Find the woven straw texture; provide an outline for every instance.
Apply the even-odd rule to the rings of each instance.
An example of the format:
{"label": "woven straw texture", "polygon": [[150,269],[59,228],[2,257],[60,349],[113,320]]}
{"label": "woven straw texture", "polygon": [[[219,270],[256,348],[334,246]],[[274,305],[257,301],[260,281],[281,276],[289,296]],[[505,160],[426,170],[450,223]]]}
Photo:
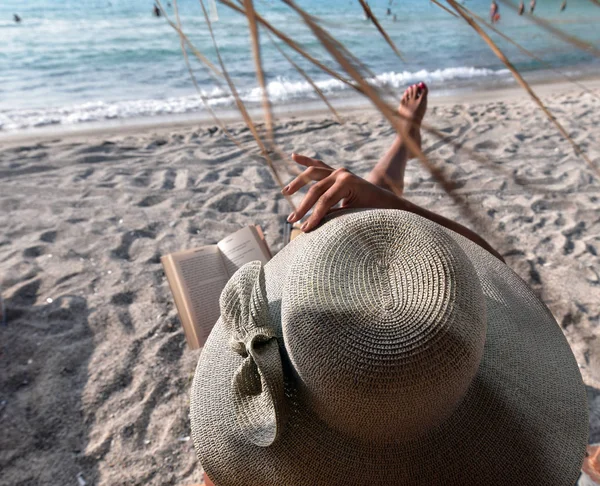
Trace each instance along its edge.
{"label": "woven straw texture", "polygon": [[257,263],[247,265],[232,278],[221,298],[222,315],[202,352],[192,388],[191,405],[192,437],[202,465],[216,485],[400,485],[571,485],[576,481],[585,451],[588,429],[585,391],[576,362],[565,339],[549,311],[508,267],[465,238],[412,214],[388,209],[345,213],[293,241],[263,268]]}

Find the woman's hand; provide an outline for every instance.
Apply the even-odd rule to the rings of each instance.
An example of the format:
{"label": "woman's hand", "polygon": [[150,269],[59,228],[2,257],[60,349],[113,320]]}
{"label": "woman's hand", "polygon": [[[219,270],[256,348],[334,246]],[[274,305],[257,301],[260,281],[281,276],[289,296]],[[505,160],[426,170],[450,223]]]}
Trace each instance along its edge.
{"label": "woman's hand", "polygon": [[308,168],[281,191],[286,195],[292,195],[311,181],[316,181],[309,190],[295,212],[288,217],[288,221],[292,223],[300,220],[314,205],[314,209],[308,220],[300,227],[304,231],[309,231],[318,225],[321,220],[337,203],[342,202],[342,208],[380,208],[403,209],[403,200],[392,193],[357,176],[344,168],[334,169],[321,161],[316,159],[292,153],[293,160],[299,164]]}

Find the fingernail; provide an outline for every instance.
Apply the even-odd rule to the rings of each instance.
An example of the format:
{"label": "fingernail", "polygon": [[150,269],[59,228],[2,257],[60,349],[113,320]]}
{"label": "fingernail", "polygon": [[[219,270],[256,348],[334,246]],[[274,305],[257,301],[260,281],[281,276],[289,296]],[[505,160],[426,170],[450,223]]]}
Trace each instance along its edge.
{"label": "fingernail", "polygon": [[425,86],[423,82],[420,82],[418,85],[419,88],[424,88]]}
{"label": "fingernail", "polygon": [[288,192],[289,188],[289,184],[288,186],[285,186],[282,190],[281,192],[284,193]]}
{"label": "fingernail", "polygon": [[288,222],[292,222],[292,221],[295,217],[295,212],[293,212],[288,216],[287,220]]}
{"label": "fingernail", "polygon": [[309,226],[308,220],[307,222],[303,223],[300,229],[303,231],[305,231]]}

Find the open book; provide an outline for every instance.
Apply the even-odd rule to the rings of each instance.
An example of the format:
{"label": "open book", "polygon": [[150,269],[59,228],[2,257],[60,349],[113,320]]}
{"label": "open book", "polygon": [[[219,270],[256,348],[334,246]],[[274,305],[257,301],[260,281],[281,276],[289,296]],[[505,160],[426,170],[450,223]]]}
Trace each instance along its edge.
{"label": "open book", "polygon": [[271,255],[260,226],[248,226],[223,239],[215,245],[206,246],[174,253],[160,257],[169,283],[188,344],[193,350],[203,346],[214,325],[220,316],[219,297],[227,281],[240,267],[249,262],[259,260],[264,264],[270,260]]}

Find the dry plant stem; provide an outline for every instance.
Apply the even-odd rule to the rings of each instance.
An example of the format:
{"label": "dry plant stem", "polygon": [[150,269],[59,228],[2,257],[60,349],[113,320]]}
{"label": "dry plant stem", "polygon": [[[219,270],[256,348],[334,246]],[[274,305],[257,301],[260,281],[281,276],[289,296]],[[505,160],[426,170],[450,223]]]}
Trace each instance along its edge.
{"label": "dry plant stem", "polygon": [[[403,138],[410,151],[418,157],[420,161],[457,205],[462,215],[471,222],[483,232],[488,233],[489,223],[480,216],[474,213],[466,200],[461,196],[453,192],[454,184],[446,178],[442,172],[429,161],[416,142],[408,136],[408,129],[402,124],[397,121],[399,114],[382,100],[375,89],[367,83],[347,60],[334,48],[333,44],[329,39],[330,35],[314,23],[312,18],[290,0],[282,0],[296,10],[324,46],[336,60],[356,82],[360,85],[367,96]],[[384,180],[396,195],[401,195],[403,189],[398,187],[387,176]],[[491,239],[496,240],[495,236],[491,233]]]}
{"label": "dry plant stem", "polygon": [[452,11],[442,4],[437,0],[431,0],[433,3],[439,7],[444,10],[448,13],[457,18],[459,18],[459,17],[456,13]]}
{"label": "dry plant stem", "polygon": [[575,141],[570,137],[564,128],[552,114],[535,93],[526,81],[522,77],[516,68],[512,64],[498,47],[476,22],[473,18],[468,15],[455,0],[446,0],[455,10],[484,40],[496,55],[507,67],[510,70],[517,81],[529,94],[534,101],[538,105],[551,121],[558,129],[565,139],[569,141],[574,149],[575,153],[582,157],[599,178],[600,176],[600,171],[582,151]]}
{"label": "dry plant stem", "polygon": [[273,132],[273,120],[271,106],[265,81],[264,71],[262,65],[259,36],[259,31],[256,19],[256,13],[254,9],[253,0],[244,0],[244,6],[249,24],[249,28],[257,80],[262,92],[262,102],[267,130],[267,138],[271,145],[274,145]]}
{"label": "dry plant stem", "polygon": [[[294,41],[263,18],[260,14],[256,13],[256,20],[273,34],[302,56],[328,74],[359,92],[362,92],[359,86],[342,76],[319,61],[309,54]],[[234,3],[230,0],[219,0],[220,3],[243,15],[246,15],[246,11]]]}
{"label": "dry plant stem", "polygon": [[[265,146],[246,108],[239,95],[235,86],[226,69],[220,53],[212,27],[212,25],[204,4],[203,0],[199,0],[206,21],[213,44],[221,69],[236,103],[236,105],[242,116],[246,124],[250,130],[278,185],[283,189],[284,186]],[[286,196],[287,201],[293,210],[295,210],[295,206],[290,198]]]}
{"label": "dry plant stem", "polygon": [[188,38],[183,32],[180,27],[171,21],[167,13],[163,7],[160,0],[155,0],[163,16],[169,25],[177,32],[181,39],[183,39],[188,46],[192,52],[203,64],[209,68],[210,72],[212,72],[214,76],[214,79],[219,86],[221,86],[219,78],[223,78],[223,73],[217,69],[211,61],[207,58],[199,51],[195,47]]}
{"label": "dry plant stem", "polygon": [[[416,155],[433,176],[442,186],[447,193],[451,194],[453,188],[453,184],[445,178],[441,171],[431,163],[414,140],[409,136],[408,131],[397,119],[397,112],[383,101],[373,86],[369,85],[352,64],[343,55],[339,50],[335,48],[335,42],[327,32],[314,22],[311,16],[298,6],[291,0],[282,0],[298,13],[302,19],[332,56],[355,82],[360,86],[365,94],[380,111],[403,138],[409,149],[412,153]],[[397,188],[397,192],[401,192],[401,188]]]}
{"label": "dry plant stem", "polygon": [[296,64],[285,52],[274,40],[271,35],[267,31],[267,34],[271,42],[285,59],[294,67],[297,71],[311,86],[326,105],[339,123],[343,124],[344,122],[332,105],[330,103],[327,98],[316,84],[301,67]]}
{"label": "dry plant stem", "polygon": [[[181,24],[176,0],[174,0],[174,8],[176,16],[177,24],[178,29],[175,30],[179,33],[182,44],[182,50],[187,67],[194,85],[199,95],[205,106],[215,121],[223,131],[226,136],[244,153],[248,150],[242,146],[240,141],[235,138],[227,128],[220,118],[216,114],[212,109],[208,103],[206,97],[202,94],[197,82],[196,78],[191,68],[185,47],[183,43],[183,38],[181,28]],[[286,160],[288,157],[273,144],[272,149],[280,156],[282,160]],[[160,4],[160,0],[157,0],[158,4],[166,17],[166,13]],[[296,172],[296,164],[291,165],[293,172]],[[188,40],[188,45],[192,46]],[[295,207],[291,203],[292,208]]]}
{"label": "dry plant stem", "polygon": [[[482,163],[488,163],[489,161],[472,150],[463,147],[451,140],[448,140],[448,136],[431,126],[425,123],[421,123],[421,128],[429,133],[435,135],[438,139],[446,141],[454,147],[465,151],[476,160]],[[328,34],[327,34],[330,40],[330,47],[335,50],[339,43]],[[404,116],[398,114],[398,112],[390,108],[385,104],[391,116],[405,118]],[[303,11],[323,32],[325,31],[317,25],[312,16]],[[358,86],[358,90],[361,94],[366,95],[361,86]],[[300,7],[293,5],[292,8],[297,11]],[[343,57],[343,53],[347,52],[344,47],[344,52],[339,52],[339,55]],[[491,165],[495,169],[499,169],[496,165]],[[364,82],[363,77],[359,75],[360,79]],[[284,3],[290,4],[284,0]],[[224,2],[228,0],[220,0]],[[413,123],[411,119],[409,123]],[[348,61],[346,61],[347,65]]]}
{"label": "dry plant stem", "polygon": [[[180,35],[181,48],[187,68],[193,83],[196,90],[205,107],[213,119],[223,131],[228,138],[243,151],[246,151],[241,144],[230,132],[222,121],[216,114],[201,91],[196,78],[191,67],[184,40],[182,36]],[[178,8],[177,0],[173,0],[174,10],[178,29],[176,30],[181,33],[181,23]],[[160,0],[157,1],[159,6],[161,9]]]}
{"label": "dry plant stem", "polygon": [[[568,34],[550,24],[549,22],[535,15],[528,15],[525,17],[547,30],[562,40],[587,52],[592,54],[597,57],[600,57],[600,49],[591,44],[584,41],[574,36]],[[518,7],[514,5],[508,0],[498,0],[503,4],[515,11],[518,11]]]}
{"label": "dry plant stem", "polygon": [[[364,94],[359,86],[325,65],[321,62],[309,54],[292,39],[276,28],[255,11],[255,15],[257,22],[285,43],[303,57],[320,69],[331,76],[347,85],[361,94]],[[246,15],[246,11],[241,6],[237,5],[230,0],[219,0],[219,2],[242,15]],[[343,50],[353,61],[373,77],[375,76],[359,60],[346,49],[343,45],[339,44],[339,48]],[[237,0],[240,4],[242,0]]]}
{"label": "dry plant stem", "polygon": [[358,0],[364,10],[367,16],[373,23],[398,57],[403,61],[405,60],[402,55],[392,40],[387,33],[383,28],[365,0]]}
{"label": "dry plant stem", "polygon": [[[285,36],[285,34],[278,35],[278,31],[256,13],[257,20],[267,29],[267,33],[272,32],[294,49],[315,65],[334,77],[352,87],[362,94],[364,94],[361,88],[350,81],[346,80],[337,73],[330,70],[314,59],[306,53],[290,39]],[[482,163],[490,162],[480,155],[469,149],[462,146],[454,141],[449,139],[447,135],[434,128],[426,123],[422,123],[421,128],[441,140],[445,141],[454,147],[464,151],[476,160]],[[339,120],[339,115],[335,112],[325,96],[318,88],[307,74],[298,66],[275,44],[280,51],[294,66],[314,88],[317,93],[334,113]],[[219,1],[242,15],[246,15],[246,12],[241,8],[227,0],[221,0]],[[279,150],[276,145],[272,147],[284,161],[289,158]],[[290,166],[293,173],[298,174],[298,170],[295,163]],[[491,167],[496,170],[501,169],[493,164]],[[187,40],[189,46],[193,49],[196,48]],[[393,116],[398,116],[397,112],[393,112]],[[232,140],[239,146],[239,142]],[[219,125],[222,126],[222,122],[218,121]],[[178,33],[183,34],[179,29]]]}
{"label": "dry plant stem", "polygon": [[461,5],[461,8],[470,15],[479,21],[479,23],[484,25],[488,28],[496,33],[508,42],[517,47],[520,51],[544,65],[548,68],[559,74],[569,81],[585,91],[589,94],[598,99],[600,98],[584,85],[565,73],[556,68],[550,63],[545,61],[513,40],[508,36],[466,7]]}
{"label": "dry plant stem", "polygon": [[[354,62],[368,73],[373,79],[376,75],[366,67],[361,61],[345,48],[342,44],[338,44],[338,48],[342,49],[346,55],[352,58],[353,63]],[[239,5],[243,7],[245,0],[237,0]],[[319,18],[313,17],[315,21],[322,22]],[[247,15],[247,11],[242,11],[243,15]],[[255,16],[259,15],[255,11]]]}

